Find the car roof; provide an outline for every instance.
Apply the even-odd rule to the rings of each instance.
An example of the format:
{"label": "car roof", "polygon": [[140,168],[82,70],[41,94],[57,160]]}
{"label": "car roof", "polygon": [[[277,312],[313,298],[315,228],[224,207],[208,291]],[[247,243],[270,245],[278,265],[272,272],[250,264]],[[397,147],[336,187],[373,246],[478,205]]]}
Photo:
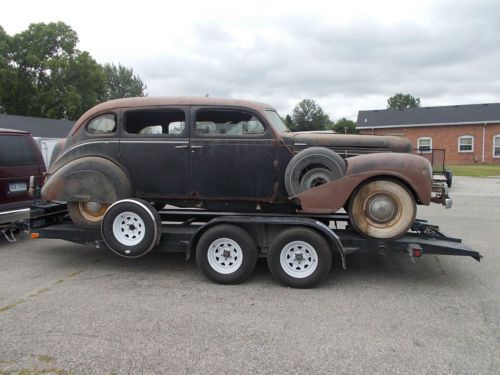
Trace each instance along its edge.
{"label": "car roof", "polygon": [[117,99],[98,104],[86,112],[78,119],[70,133],[73,134],[76,132],[83,122],[97,114],[107,111],[123,108],[135,108],[161,106],[220,106],[243,107],[251,109],[261,113],[267,109],[275,110],[273,107],[267,104],[248,100],[230,99],[207,97],[196,97],[176,96],[174,97],[138,97]]}

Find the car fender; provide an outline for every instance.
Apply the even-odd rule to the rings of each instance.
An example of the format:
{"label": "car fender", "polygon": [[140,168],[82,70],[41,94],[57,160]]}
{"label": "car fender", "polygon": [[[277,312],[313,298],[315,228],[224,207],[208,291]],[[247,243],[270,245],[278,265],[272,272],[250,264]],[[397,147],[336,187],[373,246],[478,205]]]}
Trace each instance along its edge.
{"label": "car fender", "polygon": [[50,201],[93,201],[103,203],[111,203],[123,198],[130,197],[132,192],[130,181],[126,174],[120,166],[106,158],[92,156],[94,157],[84,157],[73,160],[64,165],[49,176],[45,184],[42,189],[42,199]]}
{"label": "car fender", "polygon": [[334,213],[344,206],[356,188],[366,181],[378,178],[389,178],[401,181],[412,191],[418,204],[429,205],[431,201],[432,179],[432,168],[429,161],[421,156],[409,154],[401,154],[385,153],[370,154],[353,157],[346,160],[348,164],[345,176],[341,178],[305,191],[291,198],[299,205],[304,212],[311,213]]}

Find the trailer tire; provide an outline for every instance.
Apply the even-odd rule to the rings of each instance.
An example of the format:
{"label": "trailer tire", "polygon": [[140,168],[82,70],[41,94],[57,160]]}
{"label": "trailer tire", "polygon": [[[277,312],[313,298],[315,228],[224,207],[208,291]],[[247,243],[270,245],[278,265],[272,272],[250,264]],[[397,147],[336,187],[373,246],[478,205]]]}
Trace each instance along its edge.
{"label": "trailer tire", "polygon": [[101,228],[103,238],[108,247],[115,253],[126,258],[137,258],[145,255],[152,250],[158,245],[161,234],[161,219],[157,211],[146,201],[139,199],[124,199],[113,204],[106,212],[102,221]]}
{"label": "trailer tire", "polygon": [[318,284],[326,278],[330,271],[332,263],[332,253],[329,245],[323,236],[317,232],[309,228],[297,227],[291,227],[283,231],[272,241],[267,258],[268,266],[273,277],[283,285],[295,288],[309,288]]}
{"label": "trailer tire", "polygon": [[287,193],[291,198],[309,189],[340,178],[344,176],[346,169],[346,162],[336,152],[324,147],[310,147],[296,154],[289,162],[285,171],[285,185]]}
{"label": "trailer tire", "polygon": [[220,224],[209,229],[201,235],[196,247],[196,258],[197,264],[201,272],[208,278],[216,283],[223,284],[237,284],[242,282],[248,278],[252,273],[256,265],[258,252],[254,239],[248,232],[239,226],[226,224]]}

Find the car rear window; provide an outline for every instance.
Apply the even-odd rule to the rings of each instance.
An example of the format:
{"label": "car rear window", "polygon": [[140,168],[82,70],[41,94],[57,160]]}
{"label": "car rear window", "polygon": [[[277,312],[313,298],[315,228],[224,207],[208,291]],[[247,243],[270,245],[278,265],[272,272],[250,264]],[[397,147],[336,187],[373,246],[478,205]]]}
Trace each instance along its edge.
{"label": "car rear window", "polygon": [[31,142],[28,137],[16,135],[0,135],[0,167],[7,167],[24,166],[35,165],[36,161]]}

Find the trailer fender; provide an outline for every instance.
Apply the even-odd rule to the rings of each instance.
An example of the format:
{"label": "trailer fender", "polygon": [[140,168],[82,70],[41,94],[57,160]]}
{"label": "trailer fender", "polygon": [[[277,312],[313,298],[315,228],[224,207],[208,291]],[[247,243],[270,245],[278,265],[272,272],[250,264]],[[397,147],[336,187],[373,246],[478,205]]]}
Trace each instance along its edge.
{"label": "trailer fender", "polygon": [[335,232],[322,222],[310,218],[298,217],[273,217],[251,216],[227,216],[215,218],[198,228],[194,235],[191,237],[186,254],[186,260],[190,259],[193,249],[195,249],[200,236],[208,229],[219,224],[244,224],[248,225],[255,224],[268,224],[294,226],[302,226],[309,227],[321,233],[328,242],[332,250],[336,249],[340,255],[343,269],[347,267],[346,262],[345,251],[339,237]]}
{"label": "trailer fender", "polygon": [[109,160],[101,157],[83,157],[69,162],[49,176],[42,189],[42,199],[49,201],[68,201],[72,202],[85,201],[92,201],[102,203],[112,203],[118,200],[131,196],[132,189],[129,180],[127,176],[120,166]]}

